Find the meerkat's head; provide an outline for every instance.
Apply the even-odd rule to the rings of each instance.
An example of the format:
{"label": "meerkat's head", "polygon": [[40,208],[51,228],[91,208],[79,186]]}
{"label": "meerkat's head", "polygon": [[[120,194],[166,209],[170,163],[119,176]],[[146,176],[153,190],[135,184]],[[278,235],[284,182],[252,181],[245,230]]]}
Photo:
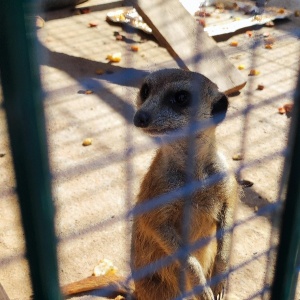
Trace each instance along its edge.
{"label": "meerkat's head", "polygon": [[211,119],[215,125],[224,119],[228,105],[228,99],[223,93],[219,92],[217,86],[207,78],[201,74],[179,69],[164,69],[152,73],[145,78],[137,97],[137,111],[134,117],[134,125],[143,129],[143,131],[151,135],[156,136],[167,134],[175,130],[178,130],[188,126],[192,118],[197,121],[202,121]]}

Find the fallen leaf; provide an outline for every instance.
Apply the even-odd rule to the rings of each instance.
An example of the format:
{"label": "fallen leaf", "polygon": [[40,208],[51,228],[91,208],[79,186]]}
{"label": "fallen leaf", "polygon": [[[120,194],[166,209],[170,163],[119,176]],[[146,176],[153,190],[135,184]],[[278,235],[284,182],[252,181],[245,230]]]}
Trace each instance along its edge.
{"label": "fallen leaf", "polygon": [[79,10],[81,14],[87,14],[91,12],[91,9],[89,8],[83,8]]}
{"label": "fallen leaf", "polygon": [[115,53],[107,55],[106,59],[107,59],[111,62],[120,62],[121,60],[121,54],[122,53],[119,52]]}
{"label": "fallen leaf", "polygon": [[232,157],[232,159],[236,161],[243,160],[243,155],[240,153],[236,153],[238,154],[234,154]]}
{"label": "fallen leaf", "polygon": [[102,69],[98,69],[94,72],[98,75],[103,75],[105,72],[106,71]]}
{"label": "fallen leaf", "polygon": [[290,113],[291,111],[292,113],[293,105],[295,104],[291,103],[288,103],[286,104],[282,107],[286,110],[285,111]]}
{"label": "fallen leaf", "polygon": [[92,21],[90,22],[89,23],[89,27],[97,27],[98,26],[98,22],[96,21]]}
{"label": "fallen leaf", "polygon": [[92,139],[90,138],[86,138],[82,143],[83,146],[90,146],[92,143]]}
{"label": "fallen leaf", "polygon": [[136,45],[132,45],[131,48],[131,50],[135,52],[139,51],[139,47]]}
{"label": "fallen leaf", "polygon": [[275,25],[273,21],[270,21],[266,23],[265,26],[270,27],[274,27]]}
{"label": "fallen leaf", "polygon": [[197,11],[195,14],[195,16],[204,17],[209,17],[212,15],[210,13],[205,11],[206,10],[199,10],[201,11]]}
{"label": "fallen leaf", "polygon": [[279,114],[283,114],[286,113],[287,117],[291,117],[291,115],[293,108],[293,103],[287,103],[282,106],[284,107],[279,107],[278,110]]}
{"label": "fallen leaf", "polygon": [[205,19],[199,19],[199,23],[202,27],[206,27],[206,23]]}
{"label": "fallen leaf", "polygon": [[260,71],[259,71],[255,69],[251,69],[249,73],[249,76],[256,76],[260,74]]}

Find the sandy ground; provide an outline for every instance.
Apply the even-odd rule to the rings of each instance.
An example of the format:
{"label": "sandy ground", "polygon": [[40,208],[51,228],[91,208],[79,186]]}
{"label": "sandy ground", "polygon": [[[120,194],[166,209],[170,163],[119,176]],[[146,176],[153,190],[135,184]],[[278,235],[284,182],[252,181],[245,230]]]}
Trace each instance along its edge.
{"label": "sandy ground", "polygon": [[[47,94],[45,102],[51,171],[53,176],[53,198],[56,209],[56,230],[59,241],[58,245],[59,275],[62,285],[91,275],[93,268],[101,258],[111,259],[123,275],[129,275],[129,252],[131,219],[125,215],[132,207],[139,183],[149,164],[156,148],[156,144],[132,126],[135,95],[141,78],[145,75],[145,71],[166,67],[177,67],[176,63],[164,48],[160,47],[155,40],[145,34],[127,33],[120,26],[107,23],[105,17],[108,11],[95,9],[89,14],[77,15],[68,9],[49,13],[44,16],[46,24],[38,33],[42,54],[41,72],[43,84]],[[230,97],[230,106],[227,119],[217,129],[218,141],[234,171],[239,170],[242,178],[254,183],[252,187],[244,189],[245,195],[238,204],[236,215],[231,261],[233,271],[230,276],[229,287],[230,299],[261,299],[260,292],[264,287],[266,275],[270,265],[268,254],[271,243],[271,232],[276,241],[276,227],[271,231],[272,206],[279,198],[280,184],[290,120],[287,116],[278,114],[278,107],[292,100],[299,63],[299,42],[300,32],[298,19],[293,17],[289,20],[278,22],[271,28],[263,27],[255,30],[252,38],[248,38],[243,31],[218,40],[218,44],[235,67],[243,63],[246,68],[242,71],[246,76],[251,68],[260,70],[259,76],[248,77],[248,83],[238,96]],[[0,184],[0,280],[10,299],[21,300],[29,299],[31,292],[27,262],[24,255],[24,236],[21,226],[10,153],[4,111],[0,108],[0,165],[1,169]],[[113,65],[106,62],[107,53],[122,51],[122,62]],[[264,49],[263,36],[267,31],[275,37],[273,50]],[[230,159],[238,152],[244,152],[244,160],[239,162]],[[120,43],[115,40],[115,31],[128,37]],[[94,139],[91,146],[83,147],[81,142],[88,137]],[[140,51],[136,53],[130,51],[130,43],[139,44]],[[88,28],[87,23],[96,19],[100,24],[95,28]],[[239,46],[234,48],[229,46],[231,40],[238,40]],[[92,294],[81,296],[75,299],[90,299]],[[107,71],[102,75],[95,74],[98,69]],[[88,95],[82,93],[87,89],[95,93]],[[258,83],[266,87],[262,90],[257,90]],[[94,299],[100,299],[94,291]],[[295,299],[300,299],[299,291]],[[253,48],[254,40],[258,46]]]}

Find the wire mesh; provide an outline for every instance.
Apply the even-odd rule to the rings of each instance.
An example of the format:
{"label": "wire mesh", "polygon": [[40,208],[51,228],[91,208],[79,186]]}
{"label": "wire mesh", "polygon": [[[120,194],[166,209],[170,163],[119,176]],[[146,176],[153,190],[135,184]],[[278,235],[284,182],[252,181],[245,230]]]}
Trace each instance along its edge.
{"label": "wire mesh", "polygon": [[[228,276],[227,299],[269,299],[276,251],[278,242],[278,231],[287,175],[283,170],[284,162],[290,150],[287,146],[290,117],[278,114],[278,107],[293,100],[299,65],[299,30],[297,17],[291,17],[289,21],[276,21],[272,28],[262,26],[251,28],[252,36],[248,36],[245,29],[233,34],[215,38],[218,45],[235,67],[245,65],[241,73],[247,77],[247,84],[238,95],[229,97],[230,106],[226,119],[217,127],[217,141],[231,167],[229,171],[210,177],[206,182],[187,179],[186,185],[165,195],[159,195],[144,205],[134,206],[141,181],[159,147],[190,136],[190,154],[195,151],[192,133],[210,127],[212,122],[191,123],[190,129],[171,136],[163,141],[148,137],[132,126],[137,92],[143,78],[152,70],[178,67],[176,62],[163,47],[159,45],[153,36],[105,21],[108,11],[96,5],[87,13],[81,14],[79,8],[71,12],[69,8],[41,13],[47,23],[37,31],[41,64],[41,78],[46,95],[44,103],[47,120],[47,129],[52,178],[52,185],[56,210],[55,222],[58,241],[59,276],[61,285],[90,276],[97,261],[109,258],[129,282],[133,278],[141,278],[177,260],[186,263],[187,254],[206,245],[221,234],[197,241],[139,270],[130,270],[131,255],[130,242],[132,222],[135,217],[173,202],[180,197],[188,199],[193,192],[211,185],[230,174],[236,174],[239,180],[247,180],[254,185],[243,188],[243,195],[236,207],[234,225],[227,230],[232,236],[232,244],[229,270],[207,282],[211,285]],[[32,292],[30,285],[22,231],[18,218],[18,210],[3,106],[1,112],[1,152],[6,155],[0,157],[1,169],[1,198],[0,281],[11,299],[28,299]],[[122,62],[113,64],[107,63],[106,56],[115,52],[122,52]],[[266,33],[275,38],[274,49],[264,49]],[[78,299],[102,298],[97,290],[82,296]],[[196,36],[194,41],[181,41],[186,48],[198,42]],[[288,0],[284,5],[294,10],[298,4]],[[87,138],[92,138],[92,145],[84,147],[81,142]],[[259,76],[247,76],[252,68],[260,71]],[[231,159],[238,152],[243,158],[239,162]],[[131,44],[140,46],[138,52],[131,52]],[[232,40],[238,40],[238,48],[229,46]],[[189,225],[189,210],[187,205],[187,216],[183,224]],[[190,296],[190,291],[185,291],[178,299]],[[270,5],[284,6],[281,2],[270,1]],[[91,21],[97,21],[98,27],[88,27]],[[193,167],[193,160],[188,160],[188,170]],[[204,286],[196,286],[196,292],[202,290]],[[122,36],[123,41],[115,41],[118,35]],[[263,90],[257,90],[258,84],[264,86]],[[300,299],[298,290],[294,299]],[[186,234],[191,229],[186,225]],[[22,292],[16,287],[22,285]],[[82,6],[94,4],[88,2]]]}

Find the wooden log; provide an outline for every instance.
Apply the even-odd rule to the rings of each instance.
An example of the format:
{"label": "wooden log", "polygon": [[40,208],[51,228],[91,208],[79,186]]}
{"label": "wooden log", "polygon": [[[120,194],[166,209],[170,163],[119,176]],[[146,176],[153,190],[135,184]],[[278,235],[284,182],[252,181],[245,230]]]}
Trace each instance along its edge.
{"label": "wooden log", "polygon": [[208,36],[201,25],[197,23],[193,16],[190,15],[178,0],[130,0],[131,4],[133,5],[144,20],[152,29],[154,35],[160,44],[165,47],[176,60],[180,67],[201,73],[217,84],[220,91],[230,94],[239,90],[245,86],[246,80],[242,74],[231,64],[217,44],[212,38]]}
{"label": "wooden log", "polygon": [[102,290],[106,297],[115,297],[118,295],[126,295],[129,293],[133,293],[133,287],[131,286],[127,287],[122,283],[125,282],[125,278],[121,278],[121,277],[115,274],[108,274],[110,275],[96,276],[91,276],[75,282],[62,286],[61,290],[64,296],[68,296],[94,290]]}

